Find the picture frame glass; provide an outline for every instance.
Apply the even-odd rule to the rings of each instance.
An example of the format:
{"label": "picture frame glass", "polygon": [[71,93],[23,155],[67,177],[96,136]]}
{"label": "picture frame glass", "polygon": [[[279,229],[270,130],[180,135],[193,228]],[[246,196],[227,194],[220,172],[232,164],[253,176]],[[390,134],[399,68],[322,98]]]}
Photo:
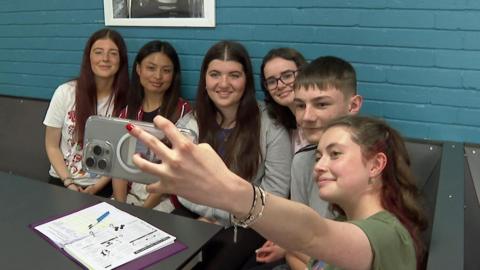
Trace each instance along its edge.
{"label": "picture frame glass", "polygon": [[215,27],[215,0],[104,0],[104,13],[106,26],[149,26],[182,27]]}

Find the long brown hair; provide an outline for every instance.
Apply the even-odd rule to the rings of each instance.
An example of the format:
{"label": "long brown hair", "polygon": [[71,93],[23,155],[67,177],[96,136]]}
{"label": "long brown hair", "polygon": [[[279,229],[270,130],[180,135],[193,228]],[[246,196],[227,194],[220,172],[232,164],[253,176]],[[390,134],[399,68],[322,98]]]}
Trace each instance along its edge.
{"label": "long brown hair", "polygon": [[421,269],[423,265],[425,247],[421,237],[421,232],[427,228],[428,223],[422,207],[420,194],[410,167],[410,159],[403,140],[399,133],[394,129],[390,127],[383,121],[367,117],[357,116],[345,116],[332,121],[325,126],[324,130],[337,126],[343,126],[348,128],[351,134],[352,140],[361,147],[364,158],[368,160],[378,153],[384,153],[387,158],[387,162],[386,166],[382,172],[382,184],[380,198],[382,207],[394,215],[403,224],[410,234],[413,240],[415,246],[417,261],[417,269]]}
{"label": "long brown hair", "polygon": [[93,33],[87,42],[84,49],[82,62],[79,76],[76,80],[75,109],[75,137],[78,143],[83,143],[83,139],[86,120],[89,116],[97,114],[97,91],[93,72],[91,67],[90,52],[93,45],[98,39],[109,39],[114,42],[118,49],[120,58],[119,69],[115,75],[114,81],[112,87],[112,97],[114,101],[113,115],[118,115],[120,111],[125,105],[125,99],[129,84],[128,73],[128,62],[126,45],[121,35],[113,29],[104,28]]}
{"label": "long brown hair", "polygon": [[144,58],[154,53],[163,53],[173,62],[173,77],[171,85],[166,91],[163,98],[163,103],[157,114],[164,116],[174,123],[179,119],[180,115],[177,109],[177,105],[180,97],[181,81],[181,71],[179,58],[175,49],[170,43],[163,41],[155,40],[147,43],[140,49],[134,61],[132,70],[130,90],[128,94],[128,113],[127,117],[131,119],[136,119],[138,110],[141,106],[145,95],[144,88],[141,84],[139,76],[136,70],[137,65],[141,64]]}
{"label": "long brown hair", "polygon": [[[231,41],[220,41],[212,46],[207,52],[203,60],[201,68],[196,101],[196,116],[199,128],[199,142],[204,142],[209,144],[218,151],[220,146],[216,139],[223,121],[224,117],[209,97],[206,88],[206,73],[209,65],[213,60],[234,61],[241,64],[246,77],[246,82],[244,94],[241,98],[236,115],[236,123],[224,146],[225,148],[225,154],[222,158],[230,169],[244,178],[253,181],[256,175],[261,157],[260,142],[260,112],[255,97],[254,81],[251,62],[247,50],[239,43]],[[216,123],[217,115],[220,115],[221,123]]]}

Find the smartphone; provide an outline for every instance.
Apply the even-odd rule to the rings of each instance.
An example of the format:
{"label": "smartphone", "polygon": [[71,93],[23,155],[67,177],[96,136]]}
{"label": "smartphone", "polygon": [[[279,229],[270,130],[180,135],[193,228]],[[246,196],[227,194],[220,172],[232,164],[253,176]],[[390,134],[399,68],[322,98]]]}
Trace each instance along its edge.
{"label": "smartphone", "polygon": [[[158,129],[151,123],[112,117],[107,117],[94,115],[88,118],[85,127],[83,156],[82,163],[83,167],[87,172],[102,175],[148,184],[156,182],[160,179],[157,176],[143,172],[133,164],[132,158],[135,153],[139,153],[144,158],[155,163],[162,163],[149,148],[145,144],[129,134],[125,127],[129,122],[142,128],[169,146],[172,146],[162,131]],[[197,144],[197,135],[194,131],[187,129],[179,128],[179,131],[190,139]]]}

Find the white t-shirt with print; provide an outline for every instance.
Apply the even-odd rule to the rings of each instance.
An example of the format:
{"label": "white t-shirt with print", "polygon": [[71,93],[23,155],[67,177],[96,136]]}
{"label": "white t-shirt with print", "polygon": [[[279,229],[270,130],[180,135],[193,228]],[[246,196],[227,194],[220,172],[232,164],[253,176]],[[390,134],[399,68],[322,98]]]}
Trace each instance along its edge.
{"label": "white t-shirt with print", "polygon": [[[56,90],[52,98],[43,123],[45,126],[57,128],[61,128],[61,137],[60,148],[62,153],[68,170],[75,183],[82,186],[92,185],[101,177],[97,175],[85,172],[82,168],[81,162],[83,155],[82,146],[75,141],[73,136],[75,127],[75,95],[76,81],[70,81],[59,86]],[[113,99],[107,97],[98,101],[97,110],[97,115],[111,116],[113,111]],[[59,177],[52,165],[49,172],[52,177]]]}

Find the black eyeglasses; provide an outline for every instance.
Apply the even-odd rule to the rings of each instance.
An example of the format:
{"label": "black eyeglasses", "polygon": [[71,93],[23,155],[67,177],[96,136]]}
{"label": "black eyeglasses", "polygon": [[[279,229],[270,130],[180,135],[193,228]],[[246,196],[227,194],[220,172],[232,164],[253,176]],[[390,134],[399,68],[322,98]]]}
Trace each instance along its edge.
{"label": "black eyeglasses", "polygon": [[288,85],[292,84],[295,80],[297,72],[295,69],[295,71],[291,70],[287,70],[287,71],[282,72],[278,78],[272,77],[269,78],[264,81],[264,86],[269,90],[275,90],[278,86],[278,81],[281,81],[283,84]]}

